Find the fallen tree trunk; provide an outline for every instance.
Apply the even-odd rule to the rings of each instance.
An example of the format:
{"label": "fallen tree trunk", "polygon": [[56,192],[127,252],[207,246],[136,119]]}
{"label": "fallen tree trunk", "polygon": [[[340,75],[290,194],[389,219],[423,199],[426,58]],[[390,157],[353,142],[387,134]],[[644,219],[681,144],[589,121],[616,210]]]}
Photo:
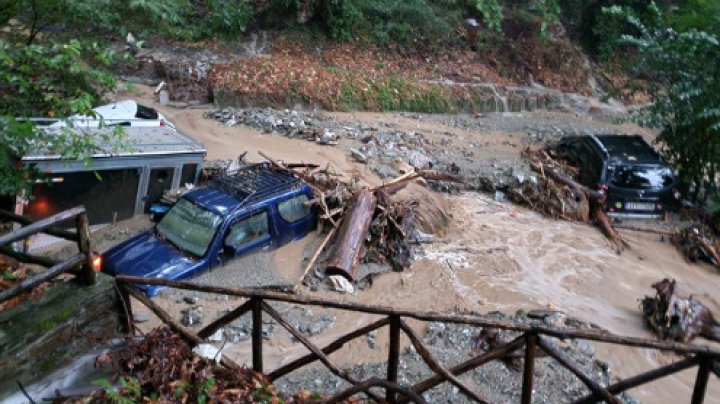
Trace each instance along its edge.
{"label": "fallen tree trunk", "polygon": [[353,272],[359,262],[364,242],[374,215],[377,199],[372,191],[366,189],[361,189],[354,194],[346,211],[342,224],[339,229],[338,233],[337,240],[330,254],[327,262],[326,273],[330,275],[341,275],[351,281],[353,280]]}
{"label": "fallen tree trunk", "polygon": [[600,191],[593,190],[579,183],[572,178],[557,170],[552,167],[546,166],[540,163],[531,161],[530,164],[533,170],[555,181],[563,184],[577,191],[585,194],[590,202],[594,218],[597,225],[605,236],[612,242],[618,253],[625,247],[629,246],[614,228],[604,210],[604,206],[606,195]]}
{"label": "fallen tree trunk", "polygon": [[602,192],[593,190],[579,183],[572,178],[557,170],[551,167],[542,165],[542,164],[534,162],[530,162],[531,168],[542,175],[546,176],[554,181],[559,182],[571,188],[587,195],[588,199],[592,202],[597,202],[604,201],[605,196]]}

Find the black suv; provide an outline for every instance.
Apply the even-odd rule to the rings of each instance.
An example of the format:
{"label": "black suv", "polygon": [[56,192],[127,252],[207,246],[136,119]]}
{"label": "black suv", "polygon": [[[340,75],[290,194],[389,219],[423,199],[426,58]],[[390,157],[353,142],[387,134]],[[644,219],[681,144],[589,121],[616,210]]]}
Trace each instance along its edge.
{"label": "black suv", "polygon": [[579,182],[593,189],[605,191],[607,195],[605,209],[612,216],[639,217],[662,217],[667,207],[677,205],[680,195],[676,189],[677,180],[671,168],[652,147],[639,136],[601,135],[565,137],[559,144],[557,150],[559,155],[580,168]]}

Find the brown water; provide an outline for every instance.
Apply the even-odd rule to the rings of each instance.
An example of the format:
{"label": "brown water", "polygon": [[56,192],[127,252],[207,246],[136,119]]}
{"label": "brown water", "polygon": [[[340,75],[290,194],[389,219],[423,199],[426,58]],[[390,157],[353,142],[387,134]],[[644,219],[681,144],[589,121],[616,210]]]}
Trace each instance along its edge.
{"label": "brown water", "polygon": [[[639,311],[639,300],[646,294],[653,294],[650,284],[667,277],[677,279],[681,294],[696,296],[720,317],[720,273],[706,264],[689,264],[670,243],[660,241],[659,236],[629,232],[623,234],[632,247],[618,256],[599,231],[590,225],[551,220],[525,209],[497,202],[484,195],[472,193],[451,197],[452,224],[444,237],[426,248],[428,253],[403,273],[390,273],[377,278],[371,288],[355,295],[340,295],[334,292],[312,292],[301,288],[301,293],[311,293],[328,298],[401,308],[440,311],[458,308],[484,312],[499,310],[511,313],[518,309],[552,308],[596,324],[616,334],[655,338],[644,325]],[[202,142],[208,150],[208,159],[232,158],[247,150],[251,161],[260,161],[258,149],[285,161],[308,161],[332,164],[339,172],[356,173],[372,184],[378,181],[366,166],[353,162],[341,148],[317,145],[306,141],[261,134],[257,131],[239,127],[227,128],[218,122],[204,119],[202,109],[176,110],[156,105],[147,88],[139,86],[133,93],[146,103],[157,107],[185,133]],[[627,377],[673,361],[674,355],[595,343],[598,359],[609,362],[616,376]],[[634,396],[645,402],[689,402],[696,370],[692,369],[631,391]],[[459,130],[436,123],[422,123],[392,114],[354,113],[335,116],[369,123],[390,122],[400,127],[430,130]],[[286,338],[274,338],[264,346],[266,366],[270,369],[308,352]],[[334,328],[311,339],[322,347],[339,336],[372,321],[374,316],[332,312],[337,318]],[[379,349],[371,350],[361,338],[332,356],[339,363],[383,361],[386,353]],[[483,133],[483,153],[489,156],[517,154],[520,148],[507,147],[507,133]],[[249,363],[249,343],[228,347],[226,352],[242,363]],[[720,402],[720,382],[712,376],[705,402]],[[299,256],[299,250],[293,248],[277,265],[284,267]],[[387,338],[382,331],[376,338],[380,347]],[[470,141],[478,134],[459,132]],[[170,302],[172,313],[180,309]],[[326,311],[313,309],[316,316]]]}

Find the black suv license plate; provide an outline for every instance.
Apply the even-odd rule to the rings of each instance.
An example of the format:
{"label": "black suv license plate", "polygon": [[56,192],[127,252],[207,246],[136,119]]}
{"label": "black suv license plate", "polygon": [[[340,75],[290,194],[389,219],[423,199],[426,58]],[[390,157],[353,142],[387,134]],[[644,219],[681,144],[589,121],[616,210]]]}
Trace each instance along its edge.
{"label": "black suv license plate", "polygon": [[629,202],[625,203],[625,209],[628,210],[638,210],[651,211],[655,210],[655,204],[653,203],[630,202]]}

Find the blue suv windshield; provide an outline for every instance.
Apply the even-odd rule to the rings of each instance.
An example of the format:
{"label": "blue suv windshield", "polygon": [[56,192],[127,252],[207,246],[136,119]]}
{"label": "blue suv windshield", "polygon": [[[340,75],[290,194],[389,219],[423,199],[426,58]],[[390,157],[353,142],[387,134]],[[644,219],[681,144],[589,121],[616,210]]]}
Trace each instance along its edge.
{"label": "blue suv windshield", "polygon": [[204,255],[217,229],[222,222],[222,218],[218,215],[202,208],[185,199],[180,199],[158,224],[156,228],[159,234],[177,247],[194,255],[200,257]]}
{"label": "blue suv windshield", "polygon": [[633,188],[661,188],[669,186],[673,183],[674,179],[672,171],[668,167],[656,166],[618,166],[609,168],[609,177],[612,184],[620,187]]}

